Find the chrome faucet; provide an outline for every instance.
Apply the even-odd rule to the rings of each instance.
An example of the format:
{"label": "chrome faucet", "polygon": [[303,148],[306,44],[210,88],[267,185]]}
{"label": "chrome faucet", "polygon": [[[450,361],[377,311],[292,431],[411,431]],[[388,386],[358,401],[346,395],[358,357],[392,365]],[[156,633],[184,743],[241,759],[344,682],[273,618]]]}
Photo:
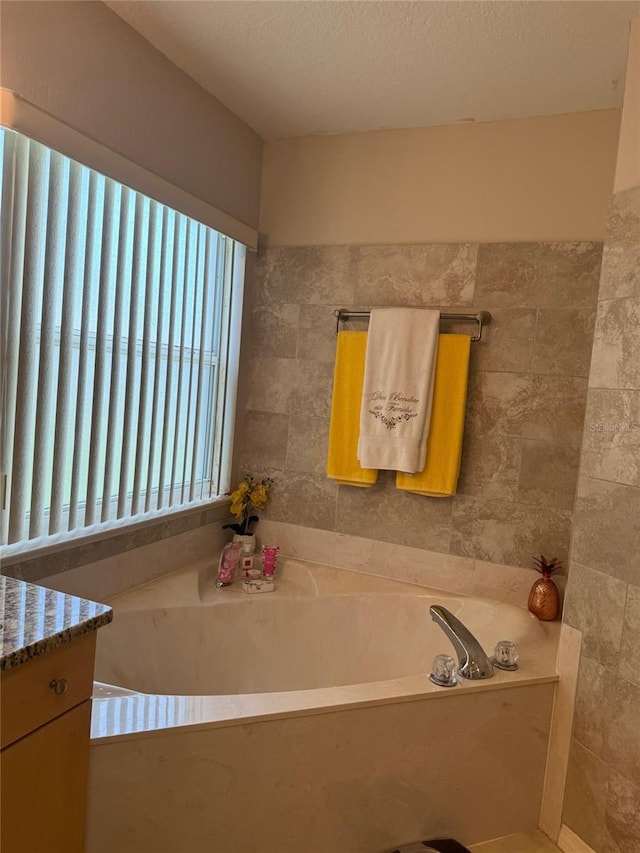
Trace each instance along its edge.
{"label": "chrome faucet", "polygon": [[492,664],[476,637],[447,609],[439,605],[433,605],[429,609],[432,619],[440,626],[451,642],[457,654],[459,663],[458,674],[468,679],[483,679],[492,677],[494,673]]}

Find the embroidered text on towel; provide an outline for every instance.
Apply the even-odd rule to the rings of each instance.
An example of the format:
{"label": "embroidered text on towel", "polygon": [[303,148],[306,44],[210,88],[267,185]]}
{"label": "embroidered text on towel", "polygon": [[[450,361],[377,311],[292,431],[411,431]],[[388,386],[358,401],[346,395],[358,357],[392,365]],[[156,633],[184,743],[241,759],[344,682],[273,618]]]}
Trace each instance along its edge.
{"label": "embroidered text on towel", "polygon": [[369,413],[380,420],[389,429],[393,429],[400,423],[409,421],[418,415],[416,409],[419,399],[412,395],[407,396],[401,392],[393,392],[387,395],[382,391],[374,391],[370,396],[370,404]]}

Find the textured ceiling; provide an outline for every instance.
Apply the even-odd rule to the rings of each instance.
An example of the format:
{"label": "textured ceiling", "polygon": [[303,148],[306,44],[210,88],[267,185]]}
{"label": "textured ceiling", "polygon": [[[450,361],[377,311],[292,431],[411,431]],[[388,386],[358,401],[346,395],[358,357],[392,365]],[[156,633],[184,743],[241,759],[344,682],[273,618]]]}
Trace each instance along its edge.
{"label": "textured ceiling", "polygon": [[507,0],[420,0],[414,3],[401,0],[155,0],[108,0],[108,5],[172,61],[266,138],[504,119],[616,107],[621,104],[629,20],[640,13],[640,2],[562,0]]}

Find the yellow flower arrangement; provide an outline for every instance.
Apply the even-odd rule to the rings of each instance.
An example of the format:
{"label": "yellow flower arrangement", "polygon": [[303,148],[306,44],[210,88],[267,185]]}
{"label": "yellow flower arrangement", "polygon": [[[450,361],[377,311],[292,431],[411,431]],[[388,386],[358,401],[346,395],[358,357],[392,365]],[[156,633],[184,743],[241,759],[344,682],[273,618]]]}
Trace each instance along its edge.
{"label": "yellow flower arrangement", "polygon": [[230,512],[239,519],[239,523],[233,523],[222,526],[227,529],[232,529],[237,535],[251,535],[253,526],[259,520],[257,515],[251,515],[251,509],[263,509],[266,505],[273,482],[270,478],[255,480],[253,476],[246,474],[235,490],[230,493],[231,501]]}

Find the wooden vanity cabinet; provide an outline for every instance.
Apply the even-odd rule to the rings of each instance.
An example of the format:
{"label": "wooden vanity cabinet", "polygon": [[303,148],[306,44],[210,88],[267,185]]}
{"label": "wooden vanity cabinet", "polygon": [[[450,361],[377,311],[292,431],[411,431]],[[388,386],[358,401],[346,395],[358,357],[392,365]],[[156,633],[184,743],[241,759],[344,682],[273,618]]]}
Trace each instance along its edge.
{"label": "wooden vanity cabinet", "polygon": [[84,845],[91,706],[96,633],[92,632],[1,673],[0,719],[0,738],[2,749],[0,756],[0,848],[3,853],[82,853]]}

